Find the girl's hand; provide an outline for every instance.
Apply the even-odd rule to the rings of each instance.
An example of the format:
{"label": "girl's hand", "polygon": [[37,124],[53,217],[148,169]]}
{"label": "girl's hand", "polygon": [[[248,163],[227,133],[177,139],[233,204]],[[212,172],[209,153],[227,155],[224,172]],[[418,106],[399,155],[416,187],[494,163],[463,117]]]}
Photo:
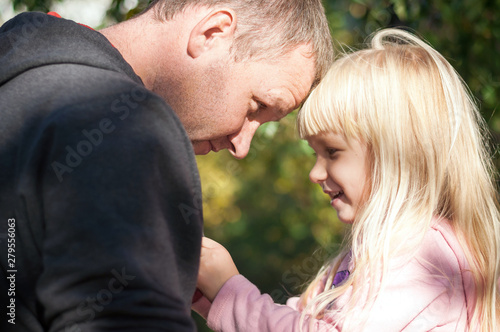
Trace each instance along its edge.
{"label": "girl's hand", "polygon": [[204,294],[211,303],[225,282],[233,276],[239,274],[239,273],[228,251],[220,244],[208,238],[204,237],[202,240],[202,246],[197,288]]}

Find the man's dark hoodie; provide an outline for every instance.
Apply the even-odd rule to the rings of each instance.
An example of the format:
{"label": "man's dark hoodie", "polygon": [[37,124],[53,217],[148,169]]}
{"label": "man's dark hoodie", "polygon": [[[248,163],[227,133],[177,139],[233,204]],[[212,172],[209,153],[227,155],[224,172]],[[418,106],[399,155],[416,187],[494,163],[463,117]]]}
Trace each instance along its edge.
{"label": "man's dark hoodie", "polygon": [[0,268],[1,331],[172,331],[179,332],[196,330],[190,315],[191,299],[195,289],[201,243],[202,223],[200,183],[191,144],[178,118],[160,97],[146,90],[141,80],[116,49],[100,33],[70,21],[40,13],[23,13],[0,27]]}

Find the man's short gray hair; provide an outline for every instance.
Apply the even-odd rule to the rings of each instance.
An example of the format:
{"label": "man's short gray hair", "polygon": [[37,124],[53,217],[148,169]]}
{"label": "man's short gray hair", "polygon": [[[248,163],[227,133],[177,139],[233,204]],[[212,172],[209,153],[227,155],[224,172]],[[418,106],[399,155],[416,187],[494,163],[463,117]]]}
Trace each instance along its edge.
{"label": "man's short gray hair", "polygon": [[302,44],[310,44],[312,51],[311,56],[315,58],[316,66],[315,84],[325,75],[333,60],[333,48],[330,30],[321,0],[154,0],[148,9],[154,8],[159,19],[169,20],[189,6],[204,6],[211,7],[226,6],[236,11],[237,19],[236,35],[232,50],[233,57],[237,61],[268,59],[269,60],[275,59],[286,54]]}

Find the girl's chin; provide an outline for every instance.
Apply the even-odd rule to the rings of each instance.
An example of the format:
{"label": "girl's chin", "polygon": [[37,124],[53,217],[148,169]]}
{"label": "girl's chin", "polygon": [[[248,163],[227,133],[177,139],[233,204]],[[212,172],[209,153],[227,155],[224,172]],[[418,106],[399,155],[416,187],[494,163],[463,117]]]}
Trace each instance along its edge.
{"label": "girl's chin", "polygon": [[340,221],[345,224],[353,224],[354,220],[351,218],[345,219],[341,217],[337,214],[339,221]]}
{"label": "girl's chin", "polygon": [[343,223],[348,224],[352,224],[354,221],[354,216],[350,215],[346,215],[346,213],[348,211],[344,211],[350,207],[346,207],[345,204],[342,206],[336,205],[339,207],[335,207],[333,202],[332,201],[332,205],[334,208],[336,210],[338,219]]}
{"label": "girl's chin", "polygon": [[356,214],[359,210],[359,208],[353,206],[351,201],[347,200],[345,193],[331,200],[330,205],[336,210],[338,219],[343,223],[348,224],[354,224]]}

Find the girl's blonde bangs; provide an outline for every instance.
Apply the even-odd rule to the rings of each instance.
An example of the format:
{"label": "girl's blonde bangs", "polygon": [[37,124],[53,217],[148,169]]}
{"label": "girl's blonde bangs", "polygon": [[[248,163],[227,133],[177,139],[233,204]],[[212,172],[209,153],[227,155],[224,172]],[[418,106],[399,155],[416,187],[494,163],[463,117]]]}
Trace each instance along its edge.
{"label": "girl's blonde bangs", "polygon": [[362,139],[361,133],[366,133],[367,131],[361,112],[367,108],[363,101],[371,99],[368,95],[360,98],[359,93],[365,94],[368,92],[355,89],[359,84],[357,75],[352,75],[352,71],[359,70],[359,66],[348,56],[336,61],[324,79],[311,93],[309,97],[304,104],[298,114],[297,126],[300,137],[304,139],[308,137],[328,132],[344,135],[344,137]]}

